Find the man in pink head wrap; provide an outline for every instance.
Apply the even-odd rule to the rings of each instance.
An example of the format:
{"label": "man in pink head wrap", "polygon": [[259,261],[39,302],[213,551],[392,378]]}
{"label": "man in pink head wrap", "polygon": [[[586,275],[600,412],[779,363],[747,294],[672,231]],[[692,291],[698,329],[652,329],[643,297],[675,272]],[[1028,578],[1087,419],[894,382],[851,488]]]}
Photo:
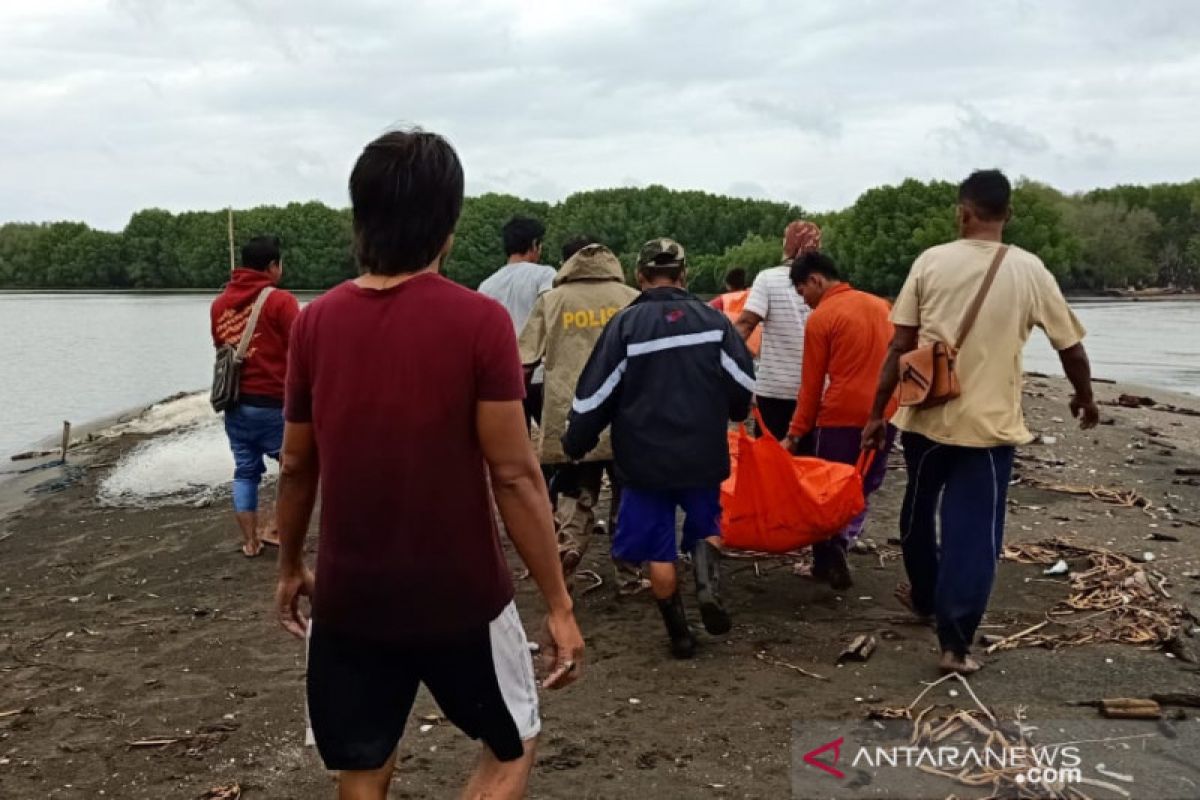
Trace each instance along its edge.
{"label": "man in pink head wrap", "polygon": [[798,220],[789,224],[785,230],[784,239],[784,258],[790,261],[805,253],[821,250],[821,229],[814,223],[803,220]]}
{"label": "man in pink head wrap", "polygon": [[797,293],[790,279],[790,261],[803,253],[820,250],[821,230],[815,223],[799,219],[789,224],[785,230],[783,244],[784,265],[762,271],[756,278],[736,326],[743,337],[749,338],[759,325],[763,325],[762,342],[756,380],[756,401],[768,429],[779,440],[785,439],[797,403],[797,397],[801,381],[801,366],[804,344],[804,327],[810,310]]}

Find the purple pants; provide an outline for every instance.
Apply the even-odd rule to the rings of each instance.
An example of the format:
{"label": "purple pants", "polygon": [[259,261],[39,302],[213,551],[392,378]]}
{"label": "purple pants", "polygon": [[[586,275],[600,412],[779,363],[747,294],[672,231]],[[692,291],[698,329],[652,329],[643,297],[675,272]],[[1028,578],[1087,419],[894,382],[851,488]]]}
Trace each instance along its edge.
{"label": "purple pants", "polygon": [[[896,429],[888,424],[884,448],[878,452],[864,480],[864,494],[868,503],[868,508],[856,517],[836,536],[827,542],[814,546],[814,565],[819,567],[826,557],[823,552],[829,546],[838,546],[845,552],[853,541],[859,536],[864,526],[868,509],[870,496],[882,486],[887,473],[888,456],[894,444]],[[816,429],[806,437],[802,445],[804,453],[829,461],[851,464],[856,464],[861,453],[862,429],[855,427],[829,427]]]}

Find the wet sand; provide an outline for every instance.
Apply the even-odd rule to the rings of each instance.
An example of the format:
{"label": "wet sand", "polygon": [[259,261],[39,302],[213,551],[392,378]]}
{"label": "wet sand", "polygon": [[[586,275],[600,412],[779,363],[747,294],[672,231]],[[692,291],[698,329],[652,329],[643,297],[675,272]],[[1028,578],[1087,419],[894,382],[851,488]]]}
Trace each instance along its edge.
{"label": "wet sand", "polygon": [[[274,563],[241,557],[226,496],[206,507],[104,508],[95,503],[97,483],[143,435],[127,435],[72,455],[70,468],[46,468],[0,486],[8,511],[0,521],[0,798],[200,798],[209,788],[238,782],[247,798],[332,797],[332,781],[303,740],[303,650],[278,627],[271,612]],[[904,573],[892,545],[904,473],[894,468],[876,501],[866,534],[881,552],[851,556],[857,585],[841,594],[794,573],[789,559],[726,560],[726,593],[736,620],[731,634],[704,638],[696,660],[670,660],[657,614],[647,596],[616,600],[609,584],[578,598],[578,615],[590,648],[586,678],[572,689],[543,696],[544,728],[530,796],[548,798],[787,797],[792,722],[861,719],[869,705],[905,706],[937,672],[935,634],[909,622],[891,592]],[[1021,449],[1017,474],[1050,482],[1135,490],[1158,506],[1158,518],[1086,497],[1016,485],[1012,492],[1007,541],[1035,541],[1059,535],[1131,555],[1152,551],[1175,599],[1195,603],[1200,581],[1184,575],[1200,569],[1200,488],[1174,472],[1200,466],[1200,418],[1150,409],[1102,408],[1111,425],[1080,433],[1068,419],[1063,382],[1033,377],[1027,385],[1027,409],[1033,429],[1055,442]],[[1066,704],[1073,700],[1197,690],[1196,665],[1124,644],[1059,649],[1018,649],[995,654],[971,684],[987,704],[1002,712],[1024,704],[1031,720],[1095,716],[1095,710]],[[422,733],[415,721],[406,733],[392,797],[451,797],[474,758],[477,746],[443,722]],[[1003,562],[984,633],[1012,634],[1039,621],[1067,593],[1064,580],[1042,576],[1042,567]],[[859,632],[876,635],[880,647],[866,664],[834,665],[841,648]],[[519,582],[518,601],[529,629],[535,628],[540,606],[529,581]],[[607,541],[600,538],[582,566],[606,576]],[[1200,410],[1200,399],[1138,389],[1162,402]],[[829,678],[822,682],[755,657],[764,651],[770,661],[790,663]],[[1102,384],[1097,391],[1103,401],[1130,389]],[[415,713],[437,713],[424,694]],[[942,796],[971,793],[948,782]],[[1147,540],[1155,532],[1177,537],[1179,542]],[[144,740],[165,740],[161,746],[130,746]]]}

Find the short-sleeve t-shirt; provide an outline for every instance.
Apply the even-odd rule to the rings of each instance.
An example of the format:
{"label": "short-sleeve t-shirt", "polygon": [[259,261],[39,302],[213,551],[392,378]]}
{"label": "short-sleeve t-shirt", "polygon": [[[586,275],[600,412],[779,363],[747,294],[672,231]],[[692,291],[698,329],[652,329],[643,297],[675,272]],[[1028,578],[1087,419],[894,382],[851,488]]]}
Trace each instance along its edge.
{"label": "short-sleeve t-shirt", "polygon": [[[962,396],[944,405],[928,409],[901,408],[892,421],[902,430],[917,433],[942,444],[975,447],[1027,444],[1032,438],[1025,424],[1021,403],[1023,379],[1022,351],[1033,327],[1042,327],[1056,350],[1065,350],[1081,342],[1086,332],[1065,300],[1055,279],[1038,257],[1016,246],[1010,248],[955,364]],[[966,309],[976,294],[1000,244],[995,242],[965,239],[927,249],[916,260],[892,310],[892,321],[898,326],[918,327],[920,345],[938,341],[954,343]]]}
{"label": "short-sleeve t-shirt", "polygon": [[[519,262],[503,266],[480,284],[479,292],[499,302],[508,311],[517,337],[523,331],[538,296],[552,288],[557,273],[552,267],[528,262]],[[544,379],[544,369],[540,364],[532,376],[532,383],[542,383]]]}
{"label": "short-sleeve t-shirt", "polygon": [[433,273],[422,273],[386,290],[367,290],[347,281],[305,307],[293,327],[284,417],[291,423],[312,423],[320,466],[321,525],[313,606],[314,625],[382,641],[406,642],[448,639],[494,620],[513,596],[511,577],[498,537],[487,470],[476,428],[477,401],[515,401],[524,398],[523,375],[511,320],[500,304]]}
{"label": "short-sleeve t-shirt", "polygon": [[503,266],[480,284],[479,292],[497,301],[509,312],[516,335],[523,330],[538,295],[551,289],[557,272],[548,266],[527,262],[518,262]]}
{"label": "short-sleeve t-shirt", "polygon": [[762,344],[756,372],[756,394],[766,398],[795,400],[800,386],[804,343],[804,329],[810,310],[796,291],[790,279],[790,268],[785,265],[764,270],[756,277],[744,308],[762,318]]}

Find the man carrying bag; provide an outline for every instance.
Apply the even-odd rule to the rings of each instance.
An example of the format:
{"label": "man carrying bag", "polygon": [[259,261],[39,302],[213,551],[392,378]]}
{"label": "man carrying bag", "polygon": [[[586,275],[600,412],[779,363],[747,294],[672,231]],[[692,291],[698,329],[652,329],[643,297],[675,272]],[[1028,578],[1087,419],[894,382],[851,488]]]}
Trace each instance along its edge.
{"label": "man carrying bag", "polygon": [[1011,215],[1011,186],[1002,172],[991,170],[973,173],[959,188],[957,217],[960,239],[925,251],[915,262],[891,314],[896,333],[883,368],[871,416],[863,434],[863,448],[880,449],[885,438],[885,410],[899,384],[903,406],[892,421],[901,432],[909,480],[900,518],[904,563],[911,585],[898,587],[897,597],[920,617],[936,617],[942,670],[970,674],[982,665],[968,653],[988,603],[1003,542],[1007,494],[1015,447],[1032,441],[1022,413],[1022,350],[1034,325],[1043,329],[1056,349],[1075,392],[1069,407],[1085,429],[1096,425],[1099,413],[1092,395],[1089,361],[1082,343],[1085,331],[1067,304],[1052,274],[1034,254],[1001,243],[1004,228]]}
{"label": "man carrying bag", "polygon": [[278,460],[282,445],[284,384],[291,327],[299,312],[299,303],[293,294],[275,288],[283,276],[279,240],[271,235],[252,238],[242,249],[242,266],[234,270],[229,283],[211,305],[211,336],[217,352],[211,399],[214,409],[225,414],[225,426],[234,460],[233,505],[243,540],[241,550],[247,558],[259,555],[264,543],[275,545],[279,541],[273,527],[273,514],[268,514],[260,531],[258,510],[259,488],[265,469],[264,455]]}

